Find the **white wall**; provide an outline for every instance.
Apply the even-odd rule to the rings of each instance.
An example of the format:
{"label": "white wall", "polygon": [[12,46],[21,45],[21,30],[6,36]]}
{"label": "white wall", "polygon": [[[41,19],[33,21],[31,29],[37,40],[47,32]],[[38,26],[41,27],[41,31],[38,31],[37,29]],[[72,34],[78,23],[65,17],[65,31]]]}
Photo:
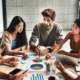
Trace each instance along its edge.
{"label": "white wall", "polygon": [[0,0],[0,32],[3,32],[3,16],[2,5],[2,0]]}
{"label": "white wall", "polygon": [[39,23],[43,21],[43,18],[41,14],[42,11],[47,8],[51,8],[55,10],[57,12],[57,16],[55,20],[57,22],[61,24],[64,30],[65,29],[72,29],[73,23],[77,18],[78,17],[77,12],[78,12],[77,9],[78,11],[77,5],[78,7],[78,0],[6,0],[7,12],[7,25],[8,23],[7,27],[10,23],[10,22],[14,16],[18,15],[22,17],[25,21],[27,26],[27,30],[31,30],[32,31],[34,26],[35,26],[36,23]]}

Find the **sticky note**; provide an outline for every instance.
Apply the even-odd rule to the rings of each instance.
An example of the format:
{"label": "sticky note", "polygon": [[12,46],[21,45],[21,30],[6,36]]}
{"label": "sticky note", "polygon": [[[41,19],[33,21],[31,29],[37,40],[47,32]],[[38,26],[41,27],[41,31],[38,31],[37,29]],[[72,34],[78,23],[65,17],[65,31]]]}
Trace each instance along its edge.
{"label": "sticky note", "polygon": [[55,60],[55,58],[50,58],[50,60]]}

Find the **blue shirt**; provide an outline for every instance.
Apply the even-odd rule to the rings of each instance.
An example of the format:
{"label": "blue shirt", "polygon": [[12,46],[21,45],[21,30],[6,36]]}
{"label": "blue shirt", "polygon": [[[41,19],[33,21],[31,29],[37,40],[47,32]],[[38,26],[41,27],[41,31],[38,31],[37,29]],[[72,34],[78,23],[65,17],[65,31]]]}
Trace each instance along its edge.
{"label": "blue shirt", "polygon": [[11,50],[15,48],[16,48],[16,40],[12,40],[12,43]]}

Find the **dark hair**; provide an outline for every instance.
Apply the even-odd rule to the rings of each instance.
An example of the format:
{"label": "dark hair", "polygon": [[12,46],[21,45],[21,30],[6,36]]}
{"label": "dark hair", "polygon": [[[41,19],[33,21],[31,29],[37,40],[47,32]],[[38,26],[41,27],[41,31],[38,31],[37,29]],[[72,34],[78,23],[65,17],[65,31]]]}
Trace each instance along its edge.
{"label": "dark hair", "polygon": [[76,22],[79,27],[80,29],[80,19],[75,20],[75,24]]}
{"label": "dark hair", "polygon": [[14,26],[15,26],[21,22],[23,22],[24,25],[23,30],[21,33],[17,33],[17,40],[16,38],[17,42],[16,47],[19,47],[23,45],[28,44],[27,42],[26,31],[26,25],[23,19],[19,16],[15,16],[12,20],[9,26],[5,31],[12,32],[16,31],[15,30]]}

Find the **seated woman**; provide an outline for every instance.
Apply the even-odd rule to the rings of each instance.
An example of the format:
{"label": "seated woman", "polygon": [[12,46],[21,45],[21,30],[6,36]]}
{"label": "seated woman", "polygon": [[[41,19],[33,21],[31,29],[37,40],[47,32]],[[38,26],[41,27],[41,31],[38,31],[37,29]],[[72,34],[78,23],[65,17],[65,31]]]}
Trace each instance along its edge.
{"label": "seated woman", "polygon": [[62,62],[57,63],[60,65],[57,65],[57,67],[63,74],[66,80],[80,80],[80,75],[76,78],[75,78],[67,73],[64,67],[61,63]]}
{"label": "seated woman", "polygon": [[70,40],[70,46],[72,50],[73,51],[67,52],[63,50],[61,50],[57,53],[62,54],[63,54],[75,57],[80,58],[80,19],[77,19],[74,23],[72,28],[72,32],[69,32],[66,36],[56,47],[52,52],[52,53],[46,56],[46,59],[49,59],[55,52],[59,50],[64,43],[68,40]]}
{"label": "seated woman", "polygon": [[1,72],[0,73],[0,79],[13,80],[23,80],[23,74],[19,75],[10,75],[9,73],[9,75],[5,73]]}
{"label": "seated woman", "polygon": [[12,20],[9,26],[4,32],[2,37],[0,49],[0,53],[2,56],[6,54],[9,55],[23,55],[24,59],[25,58],[29,57],[24,53],[22,52],[18,52],[20,51],[26,48],[27,48],[28,42],[27,44],[26,31],[25,29],[26,25],[24,21],[21,17],[17,16],[15,16]]}

